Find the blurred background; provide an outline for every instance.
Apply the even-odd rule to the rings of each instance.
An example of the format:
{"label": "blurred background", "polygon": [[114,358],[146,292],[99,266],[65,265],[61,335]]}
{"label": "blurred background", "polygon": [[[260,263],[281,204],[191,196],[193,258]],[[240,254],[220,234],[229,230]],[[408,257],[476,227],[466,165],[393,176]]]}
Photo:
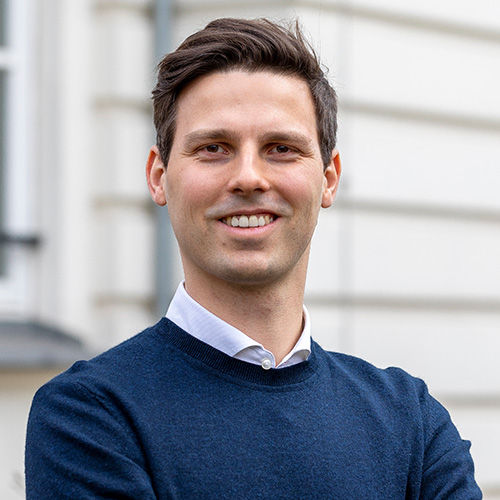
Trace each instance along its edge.
{"label": "blurred background", "polygon": [[313,246],[306,297],[313,321],[313,337],[328,349],[351,353],[382,367],[394,364],[427,381],[432,393],[447,406],[463,437],[472,441],[478,479],[487,500],[500,499],[500,4],[494,0],[421,0],[415,3],[392,0],[0,0],[0,499],[23,499],[23,453],[25,428],[31,398],[39,386],[78,359],[89,357],[138,332],[164,314],[169,300],[182,275],[166,212],[152,206],[143,174],[147,152],[154,140],[150,97],[159,56],[176,47],[183,38],[215,17],[269,17],[275,20],[299,19],[321,58],[339,95],[339,147],[343,160],[343,176],[336,205],[322,213]]}

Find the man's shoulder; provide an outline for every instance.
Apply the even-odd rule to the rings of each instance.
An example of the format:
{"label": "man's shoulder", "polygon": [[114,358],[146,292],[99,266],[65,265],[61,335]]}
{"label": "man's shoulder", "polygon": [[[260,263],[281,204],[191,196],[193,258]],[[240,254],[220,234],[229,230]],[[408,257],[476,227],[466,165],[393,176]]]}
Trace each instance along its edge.
{"label": "man's shoulder", "polygon": [[410,398],[416,403],[424,399],[427,393],[427,386],[423,380],[410,374],[402,368],[392,366],[381,368],[362,358],[346,353],[327,351],[318,346],[324,357],[334,379],[341,381],[344,386],[355,387],[366,396],[388,399],[400,403],[405,399]]}
{"label": "man's shoulder", "polygon": [[163,364],[161,360],[169,355],[169,346],[162,334],[167,320],[163,319],[154,325],[149,327],[94,357],[88,360],[80,360],[45,384],[40,390],[47,391],[65,386],[78,386],[92,391],[96,388],[104,386],[133,384],[145,379],[147,375]]}

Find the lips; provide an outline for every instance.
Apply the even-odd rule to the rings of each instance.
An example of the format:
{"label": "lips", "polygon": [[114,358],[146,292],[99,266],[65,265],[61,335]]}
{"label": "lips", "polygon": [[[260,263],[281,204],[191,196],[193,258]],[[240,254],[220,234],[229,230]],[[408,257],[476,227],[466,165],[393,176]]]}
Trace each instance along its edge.
{"label": "lips", "polygon": [[276,219],[275,215],[267,213],[260,214],[241,214],[224,217],[220,219],[223,223],[229,226],[234,227],[247,228],[262,227],[267,225],[271,223]]}

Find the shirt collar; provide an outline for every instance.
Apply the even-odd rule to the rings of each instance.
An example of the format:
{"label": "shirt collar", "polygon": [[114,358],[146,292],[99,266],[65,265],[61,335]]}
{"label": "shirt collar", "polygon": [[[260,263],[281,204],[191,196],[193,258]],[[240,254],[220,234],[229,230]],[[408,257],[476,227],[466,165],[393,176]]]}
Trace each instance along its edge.
{"label": "shirt collar", "polygon": [[[258,354],[260,350],[268,354],[274,362],[274,356],[260,344],[238,329],[229,324],[206,309],[193,299],[187,292],[182,281],[178,287],[165,316],[188,333],[200,340],[232,357],[257,364],[261,363],[262,355]],[[303,305],[303,329],[301,335],[293,348],[280,363],[280,367],[289,366],[306,359],[311,352],[310,321],[307,309]]]}

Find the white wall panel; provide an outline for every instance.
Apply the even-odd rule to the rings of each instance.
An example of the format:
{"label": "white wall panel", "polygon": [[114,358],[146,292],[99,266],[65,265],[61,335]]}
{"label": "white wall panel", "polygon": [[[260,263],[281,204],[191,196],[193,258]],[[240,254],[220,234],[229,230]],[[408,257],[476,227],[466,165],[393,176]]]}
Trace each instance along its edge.
{"label": "white wall panel", "polygon": [[132,206],[119,206],[117,207],[108,207],[101,211],[96,229],[96,274],[95,279],[97,296],[100,298],[115,294],[136,298],[140,301],[142,296],[150,297],[153,291],[154,283],[154,266],[152,261],[154,240],[154,221],[149,212]]}
{"label": "white wall panel", "polygon": [[95,77],[93,81],[93,149],[91,153],[93,222],[92,271],[94,289],[93,302],[96,327],[87,337],[93,346],[104,349],[130,335],[147,323],[154,286],[154,244],[155,218],[150,206],[145,177],[145,165],[149,148],[154,140],[149,100],[155,74],[153,42],[154,36],[151,10],[153,2],[142,0],[132,2],[99,2],[95,3],[93,40]]}
{"label": "white wall panel", "polygon": [[44,86],[54,86],[56,92],[48,95],[54,99],[52,103],[52,120],[45,122],[54,129],[46,136],[50,142],[46,148],[52,148],[51,154],[43,160],[55,163],[42,165],[42,174],[50,173],[52,182],[43,195],[55,201],[53,209],[48,214],[51,218],[48,234],[55,251],[50,257],[50,272],[48,277],[54,298],[52,310],[48,311],[51,321],[68,331],[80,334],[92,326],[91,301],[91,287],[88,258],[91,247],[91,212],[89,208],[91,168],[88,154],[92,147],[90,130],[91,120],[91,49],[88,36],[92,24],[91,7],[88,1],[54,2],[57,22],[44,28],[55,30],[58,47],[50,46],[56,58],[54,66],[54,81],[40,83]]}
{"label": "white wall panel", "polygon": [[500,86],[500,44],[469,38],[464,38],[356,18],[352,18],[350,57],[348,75],[342,77],[347,82],[346,94],[352,99],[420,110],[478,116],[496,120],[500,114],[500,95],[497,91]]}
{"label": "white wall panel", "polygon": [[133,301],[121,300],[118,298],[112,301],[102,303],[96,310],[97,321],[99,326],[100,336],[96,338],[94,344],[97,350],[104,350],[125,340],[140,332],[149,326],[154,324],[159,319],[152,314],[151,309],[144,303],[134,300]]}
{"label": "white wall panel", "polygon": [[[400,0],[350,0],[350,5],[355,8],[367,9],[385,12],[389,12],[392,16],[403,15],[410,18],[415,17],[439,21],[451,24],[462,25],[493,30],[500,30],[500,3],[496,0],[476,0],[472,1],[468,0],[420,0],[417,2],[403,2]],[[335,0],[330,0],[332,5],[343,3]]]}
{"label": "white wall panel", "polygon": [[328,75],[332,82],[337,86],[342,84],[336,80],[338,66],[343,58],[350,42],[347,35],[350,29],[350,24],[345,22],[345,17],[332,12],[321,12],[316,8],[312,8],[298,4],[289,10],[289,19],[297,18],[307,38],[314,48],[321,61],[326,62],[327,57],[331,64],[328,68]]}
{"label": "white wall panel", "polygon": [[152,62],[153,46],[153,37],[151,21],[145,8],[143,13],[138,9],[105,8],[99,11],[99,15],[95,17],[95,35],[94,39],[95,67],[94,83],[96,91],[100,94],[106,94],[133,97],[143,99],[150,95],[154,73]]}
{"label": "white wall panel", "polygon": [[438,206],[451,206],[464,210],[474,208],[498,210],[500,206],[500,130],[494,131],[460,127],[448,127],[436,124],[393,119],[382,116],[371,116],[353,112],[345,112],[340,131],[339,145],[344,167],[344,175],[349,198],[374,200]]}
{"label": "white wall panel", "polygon": [[487,485],[485,490],[485,488],[486,487],[482,486],[483,500],[500,500],[500,489],[499,487],[495,485],[494,490],[488,489]]}
{"label": "white wall panel", "polygon": [[151,117],[141,109],[114,106],[109,108],[105,106],[96,112],[95,143],[96,147],[94,151],[93,174],[94,191],[98,195],[126,195],[138,197],[149,198],[145,174],[145,167],[149,149],[154,141]]}
{"label": "white wall panel", "polygon": [[407,309],[399,310],[368,308],[351,308],[351,316],[348,326],[350,330],[348,349],[350,353],[367,360],[380,367],[399,366],[414,375],[424,379],[436,394],[457,395],[474,397],[491,396],[500,397],[500,364],[498,360],[500,353],[500,310],[496,313],[467,312],[458,310],[438,311]]}
{"label": "white wall panel", "polygon": [[307,306],[311,321],[311,334],[313,339],[324,349],[330,351],[343,352],[346,350],[344,345],[345,321],[345,315],[343,310],[336,306],[323,306],[312,303],[308,303],[307,296],[305,302]]}
{"label": "white wall panel", "polygon": [[335,206],[326,210],[322,208],[317,227],[312,240],[306,287],[306,292],[313,291],[316,293],[338,293],[341,289],[342,281],[340,260],[343,240],[346,236],[343,231],[344,227],[340,212],[335,210]]}
{"label": "white wall panel", "polygon": [[499,228],[497,223],[454,220],[450,218],[414,217],[401,214],[389,214],[357,212],[352,219],[352,269],[350,291],[355,294],[433,297],[463,299],[500,299],[500,266],[497,259],[500,254]]}

